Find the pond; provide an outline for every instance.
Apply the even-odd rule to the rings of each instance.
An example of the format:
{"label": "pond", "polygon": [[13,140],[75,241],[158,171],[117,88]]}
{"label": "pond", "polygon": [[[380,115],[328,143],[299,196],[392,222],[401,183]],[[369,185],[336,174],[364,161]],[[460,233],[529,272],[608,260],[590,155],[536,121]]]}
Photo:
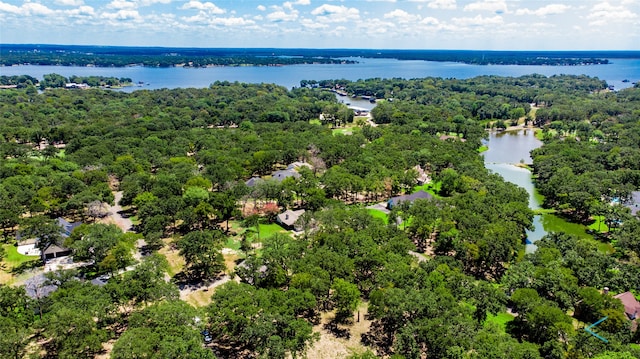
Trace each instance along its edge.
{"label": "pond", "polygon": [[[536,191],[530,171],[517,165],[522,164],[532,164],[530,154],[532,150],[542,146],[542,142],[536,138],[534,130],[530,129],[490,133],[487,143],[489,149],[484,154],[485,167],[501,176],[507,181],[515,184],[525,189],[529,194],[529,207],[535,210],[541,208],[541,196]],[[585,238],[594,238],[586,232],[586,226],[569,222],[560,217],[553,214],[541,214],[533,217],[534,230],[526,232],[527,238],[526,252],[535,251],[536,247],[534,243],[550,232],[563,232]]]}

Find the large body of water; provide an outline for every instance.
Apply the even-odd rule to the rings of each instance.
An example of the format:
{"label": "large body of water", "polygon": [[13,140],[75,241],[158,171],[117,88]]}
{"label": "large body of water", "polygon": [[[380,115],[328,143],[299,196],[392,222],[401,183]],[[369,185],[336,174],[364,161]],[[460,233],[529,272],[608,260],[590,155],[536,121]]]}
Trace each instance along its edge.
{"label": "large body of water", "polygon": [[[428,77],[457,78],[462,79],[484,75],[519,76],[536,73],[548,76],[563,74],[586,75],[605,80],[617,89],[632,86],[632,82],[640,81],[640,59],[610,59],[610,65],[563,66],[480,65],[446,62],[412,61],[402,61],[394,59],[353,58],[360,62],[356,64],[334,65],[315,64],[309,65],[296,65],[273,67],[257,66],[195,68],[172,67],[168,68],[153,68],[137,66],[117,68],[47,66],[26,65],[6,67],[0,67],[0,75],[28,75],[41,79],[46,74],[55,73],[68,77],[73,75],[84,76],[110,76],[131,78],[135,83],[143,82],[146,89],[195,87],[204,88],[216,81],[222,81],[254,83],[273,83],[289,88],[299,85],[301,80],[345,79],[354,81],[359,79],[380,78],[402,78],[406,79]],[[136,86],[124,89],[124,91],[133,91],[141,88]]]}

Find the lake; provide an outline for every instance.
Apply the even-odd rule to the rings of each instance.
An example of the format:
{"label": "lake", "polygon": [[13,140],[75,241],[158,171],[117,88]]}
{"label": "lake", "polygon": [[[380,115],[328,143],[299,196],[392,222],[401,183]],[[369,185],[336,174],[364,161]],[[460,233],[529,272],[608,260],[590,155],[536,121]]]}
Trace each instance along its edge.
{"label": "lake", "polygon": [[[542,146],[542,142],[535,137],[535,133],[531,128],[522,130],[501,132],[490,132],[487,144],[489,149],[483,153],[486,168],[500,175],[507,181],[515,184],[525,189],[529,195],[529,208],[534,209],[541,209],[540,197],[536,192],[531,173],[529,170],[516,166],[519,163],[533,163],[529,153],[534,149]],[[535,215],[533,220],[534,230],[526,232],[527,240],[526,252],[531,252],[536,250],[535,242],[539,240],[549,232],[563,232],[585,238],[593,238],[585,232],[585,227],[579,224],[571,223],[553,214]]]}
{"label": "lake", "polygon": [[[301,80],[343,79],[352,80],[375,78],[402,78],[406,79],[428,77],[457,78],[464,79],[483,75],[518,76],[536,73],[548,76],[563,74],[586,75],[599,78],[618,89],[632,86],[632,82],[640,81],[640,59],[610,59],[610,65],[563,66],[480,65],[473,65],[449,62],[411,61],[402,61],[394,59],[349,58],[360,63],[339,65],[323,64],[277,66],[250,66],[228,67],[190,68],[175,67],[165,68],[153,68],[138,66],[115,68],[49,66],[26,65],[6,67],[0,67],[0,75],[28,75],[41,79],[46,74],[55,73],[68,77],[73,75],[84,76],[107,76],[131,78],[135,83],[144,82],[144,87],[133,86],[122,90],[128,92],[140,89],[179,88],[193,87],[204,88],[216,81],[222,81],[254,83],[273,83],[289,88],[299,85]],[[630,82],[623,82],[626,78]]]}

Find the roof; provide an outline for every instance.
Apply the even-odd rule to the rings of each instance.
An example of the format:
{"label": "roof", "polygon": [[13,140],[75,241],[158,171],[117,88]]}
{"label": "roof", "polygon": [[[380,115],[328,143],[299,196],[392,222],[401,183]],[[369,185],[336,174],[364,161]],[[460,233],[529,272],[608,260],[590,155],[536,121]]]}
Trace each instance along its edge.
{"label": "roof", "polygon": [[258,177],[251,177],[250,179],[245,182],[245,184],[249,187],[253,187],[264,181],[262,178]]}
{"label": "roof", "polygon": [[278,215],[277,218],[279,222],[287,226],[292,227],[301,215],[305,213],[305,209],[301,209],[296,211],[288,210]]}
{"label": "roof", "polygon": [[281,182],[282,181],[286,178],[290,177],[299,178],[301,175],[296,171],[292,169],[289,169],[285,170],[280,170],[272,173],[272,178],[277,180]]}
{"label": "roof", "polygon": [[50,244],[42,253],[44,254],[42,255],[57,253],[61,253],[70,251],[70,249],[64,247],[57,244]]}
{"label": "roof", "polygon": [[33,245],[37,244],[38,240],[38,238],[30,238],[28,239],[22,240],[18,242],[18,246],[22,246]]}
{"label": "roof", "polygon": [[639,303],[631,292],[625,292],[614,296],[614,298],[619,299],[622,303],[624,307],[625,312],[630,319],[636,319],[640,313],[640,301]]}
{"label": "roof", "polygon": [[82,222],[77,222],[71,223],[67,221],[63,218],[58,216],[57,221],[58,225],[62,228],[61,233],[62,237],[64,238],[69,237],[71,233],[74,229],[82,224]]}
{"label": "roof", "polygon": [[306,167],[312,170],[313,168],[313,166],[305,162],[297,161],[292,163],[287,166],[287,170],[297,170],[297,169],[302,167]]}
{"label": "roof", "polygon": [[389,206],[394,206],[401,202],[407,201],[409,202],[413,202],[418,199],[432,199],[433,197],[432,195],[422,190],[419,191],[408,195],[404,195],[391,198],[388,202]]}
{"label": "roof", "polygon": [[53,284],[49,284],[45,285],[45,283],[48,283],[46,278],[43,274],[39,274],[35,276],[26,280],[25,281],[25,289],[26,293],[30,298],[37,299],[45,297],[52,293],[53,291],[57,290],[57,286]]}
{"label": "roof", "polygon": [[640,210],[640,191],[632,191],[630,200],[625,203],[625,206],[629,208],[631,211],[632,215],[636,215]]}

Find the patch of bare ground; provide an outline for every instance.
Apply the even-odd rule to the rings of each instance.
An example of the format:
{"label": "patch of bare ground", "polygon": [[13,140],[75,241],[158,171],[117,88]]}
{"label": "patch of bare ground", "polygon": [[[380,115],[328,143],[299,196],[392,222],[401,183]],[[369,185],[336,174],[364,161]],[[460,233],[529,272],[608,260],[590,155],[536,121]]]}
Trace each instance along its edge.
{"label": "patch of bare ground", "polygon": [[224,262],[227,269],[226,274],[220,276],[213,281],[195,286],[191,285],[186,285],[180,289],[180,298],[195,307],[202,307],[211,303],[211,297],[216,288],[232,280],[233,280],[232,274],[236,264],[236,262],[239,257],[236,251],[225,248],[223,251]]}
{"label": "patch of bare ground", "polygon": [[178,273],[182,271],[185,266],[185,262],[184,258],[180,255],[178,250],[175,246],[171,238],[164,238],[163,241],[165,245],[157,252],[162,255],[167,259],[169,266],[169,273],[171,277]]}
{"label": "patch of bare ground", "polygon": [[94,357],[96,359],[109,359],[114,345],[117,340],[118,339],[112,339],[102,344],[103,349],[103,353],[99,354]]}
{"label": "patch of bare ground", "polygon": [[372,321],[365,318],[368,311],[368,302],[362,302],[358,309],[360,316],[360,321],[357,320],[357,311],[354,315],[354,320],[352,324],[346,325],[338,325],[339,329],[344,329],[349,331],[349,338],[338,338],[332,333],[325,329],[325,325],[331,322],[336,314],[332,312],[322,314],[320,323],[314,326],[313,330],[320,335],[319,340],[315,342],[307,352],[307,359],[320,359],[331,358],[338,359],[345,358],[354,353],[363,353],[368,349],[361,342],[361,335],[368,332]]}

